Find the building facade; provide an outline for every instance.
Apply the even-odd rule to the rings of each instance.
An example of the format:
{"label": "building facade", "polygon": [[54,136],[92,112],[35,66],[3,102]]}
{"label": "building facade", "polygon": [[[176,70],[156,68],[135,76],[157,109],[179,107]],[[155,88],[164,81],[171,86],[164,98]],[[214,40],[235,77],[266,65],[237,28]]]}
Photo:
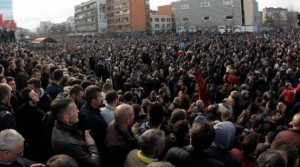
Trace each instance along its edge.
{"label": "building facade", "polygon": [[96,0],[89,0],[91,1],[84,2],[79,5],[75,6],[75,28],[77,33],[94,33],[98,32],[97,9],[97,4]]}
{"label": "building facade", "polygon": [[149,0],[107,0],[107,16],[108,32],[116,33],[127,32],[137,32],[146,31],[150,30],[150,9]]}
{"label": "building facade", "polygon": [[13,20],[13,1],[11,0],[0,0],[0,14],[2,14],[3,21],[4,20]]}
{"label": "building facade", "polygon": [[[241,31],[247,31],[256,30],[257,24],[256,20],[258,16],[258,11],[257,2],[254,0],[184,0],[175,2],[175,13],[176,31],[179,32],[185,31],[194,32],[198,30],[205,31],[209,30],[212,31],[222,31],[220,32],[228,31],[232,31],[236,32]],[[253,27],[252,28],[246,29],[245,25]]]}
{"label": "building facade", "polygon": [[286,21],[287,19],[287,17],[288,9],[284,8],[275,8],[271,7],[269,8],[264,8],[262,12],[262,15],[263,23],[266,24],[274,22],[276,20],[281,20]]}
{"label": "building facade", "polygon": [[40,33],[50,33],[52,26],[52,25],[51,21],[41,21],[39,25],[38,30],[37,32]]}
{"label": "building facade", "polygon": [[171,32],[173,28],[172,25],[173,27],[173,20],[171,15],[164,15],[154,14],[150,14],[151,28],[152,33],[165,32]]}

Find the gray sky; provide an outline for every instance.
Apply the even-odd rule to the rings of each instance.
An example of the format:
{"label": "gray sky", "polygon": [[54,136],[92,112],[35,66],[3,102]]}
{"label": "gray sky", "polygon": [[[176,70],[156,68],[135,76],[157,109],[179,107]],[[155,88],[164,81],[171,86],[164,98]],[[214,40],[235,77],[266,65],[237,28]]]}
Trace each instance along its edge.
{"label": "gray sky", "polygon": [[[74,6],[89,0],[13,0],[14,12],[14,18],[16,21],[18,26],[29,29],[35,31],[38,26],[40,21],[50,21],[54,23],[64,22],[69,16],[74,16]],[[257,0],[259,4],[259,10],[261,10],[265,7],[281,7],[291,9],[296,11],[300,11],[300,0]],[[175,0],[150,0],[150,8],[156,10],[157,6],[164,5],[168,4]]]}

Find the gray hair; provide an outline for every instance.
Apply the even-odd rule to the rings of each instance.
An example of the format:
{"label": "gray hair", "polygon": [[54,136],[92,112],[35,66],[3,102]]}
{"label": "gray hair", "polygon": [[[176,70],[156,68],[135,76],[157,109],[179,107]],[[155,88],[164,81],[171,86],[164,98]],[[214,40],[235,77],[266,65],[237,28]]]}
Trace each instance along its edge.
{"label": "gray hair", "polygon": [[146,166],[147,167],[176,167],[171,164],[172,163],[166,162],[155,162],[153,163],[152,163]]}
{"label": "gray hair", "polygon": [[146,131],[139,137],[139,142],[141,150],[144,154],[149,155],[153,154],[153,151],[158,148],[163,147],[164,147],[165,143],[165,135],[164,131],[163,131],[159,129],[150,129]]}
{"label": "gray hair", "polygon": [[0,150],[6,150],[10,151],[16,149],[16,145],[20,142],[24,142],[25,138],[24,140],[23,136],[16,131],[12,129],[6,129],[0,132]]}

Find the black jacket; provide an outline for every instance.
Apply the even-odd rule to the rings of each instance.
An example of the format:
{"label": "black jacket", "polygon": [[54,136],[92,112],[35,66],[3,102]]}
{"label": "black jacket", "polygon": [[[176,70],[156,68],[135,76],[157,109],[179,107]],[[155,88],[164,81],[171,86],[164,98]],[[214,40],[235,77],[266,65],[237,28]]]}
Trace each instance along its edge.
{"label": "black jacket", "polygon": [[100,109],[93,108],[92,106],[87,103],[85,103],[81,108],[79,114],[79,124],[81,129],[84,130],[91,130],[90,133],[94,140],[95,140],[97,147],[99,150],[103,150],[104,148],[104,142],[106,134],[107,123],[106,122],[100,113]]}
{"label": "black jacket", "polygon": [[205,167],[224,167],[224,164],[217,160],[213,159],[204,151],[200,152],[196,152],[192,147],[188,146],[183,148],[174,147],[169,150],[166,156],[165,160],[173,164],[174,166],[179,167],[194,167],[198,166]]}
{"label": "black jacket", "polygon": [[15,79],[16,85],[16,89],[21,91],[23,88],[27,87],[27,82],[30,78],[28,74],[24,71],[20,69],[16,69],[16,75]]}
{"label": "black jacket", "polygon": [[0,162],[0,167],[29,167],[33,164],[35,163],[23,157],[19,157],[16,161],[11,164],[7,164],[7,165],[5,164],[1,164]]}
{"label": "black jacket", "polygon": [[4,130],[5,129],[16,129],[16,124],[15,119],[12,113],[11,112],[11,108],[8,106],[0,102],[0,131]]}
{"label": "black jacket", "polygon": [[46,161],[49,157],[45,156],[48,151],[46,151],[44,146],[45,144],[45,138],[43,124],[43,118],[45,114],[44,112],[37,107],[36,106],[32,106],[27,103],[18,108],[15,112],[15,116],[17,127],[18,132],[25,138],[25,140],[28,145],[28,147],[24,153],[28,157],[29,154],[33,157],[31,159],[37,162],[42,162]]}
{"label": "black jacket", "polygon": [[81,167],[100,167],[101,165],[100,152],[99,154],[98,150],[95,145],[87,145],[84,140],[84,136],[80,130],[74,127],[69,126],[60,122],[56,121],[55,126],[52,133],[52,148],[55,155],[60,154],[65,154],[70,156],[76,160]]}

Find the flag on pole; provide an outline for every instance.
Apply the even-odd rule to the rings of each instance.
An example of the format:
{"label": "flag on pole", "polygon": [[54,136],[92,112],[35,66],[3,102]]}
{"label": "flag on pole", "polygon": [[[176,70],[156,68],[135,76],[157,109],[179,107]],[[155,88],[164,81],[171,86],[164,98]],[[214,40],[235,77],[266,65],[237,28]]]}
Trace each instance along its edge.
{"label": "flag on pole", "polygon": [[205,107],[209,107],[207,106],[211,105],[211,103],[209,99],[206,91],[206,87],[205,82],[200,72],[200,69],[197,65],[196,69],[196,73],[198,84],[198,99],[203,101]]}

